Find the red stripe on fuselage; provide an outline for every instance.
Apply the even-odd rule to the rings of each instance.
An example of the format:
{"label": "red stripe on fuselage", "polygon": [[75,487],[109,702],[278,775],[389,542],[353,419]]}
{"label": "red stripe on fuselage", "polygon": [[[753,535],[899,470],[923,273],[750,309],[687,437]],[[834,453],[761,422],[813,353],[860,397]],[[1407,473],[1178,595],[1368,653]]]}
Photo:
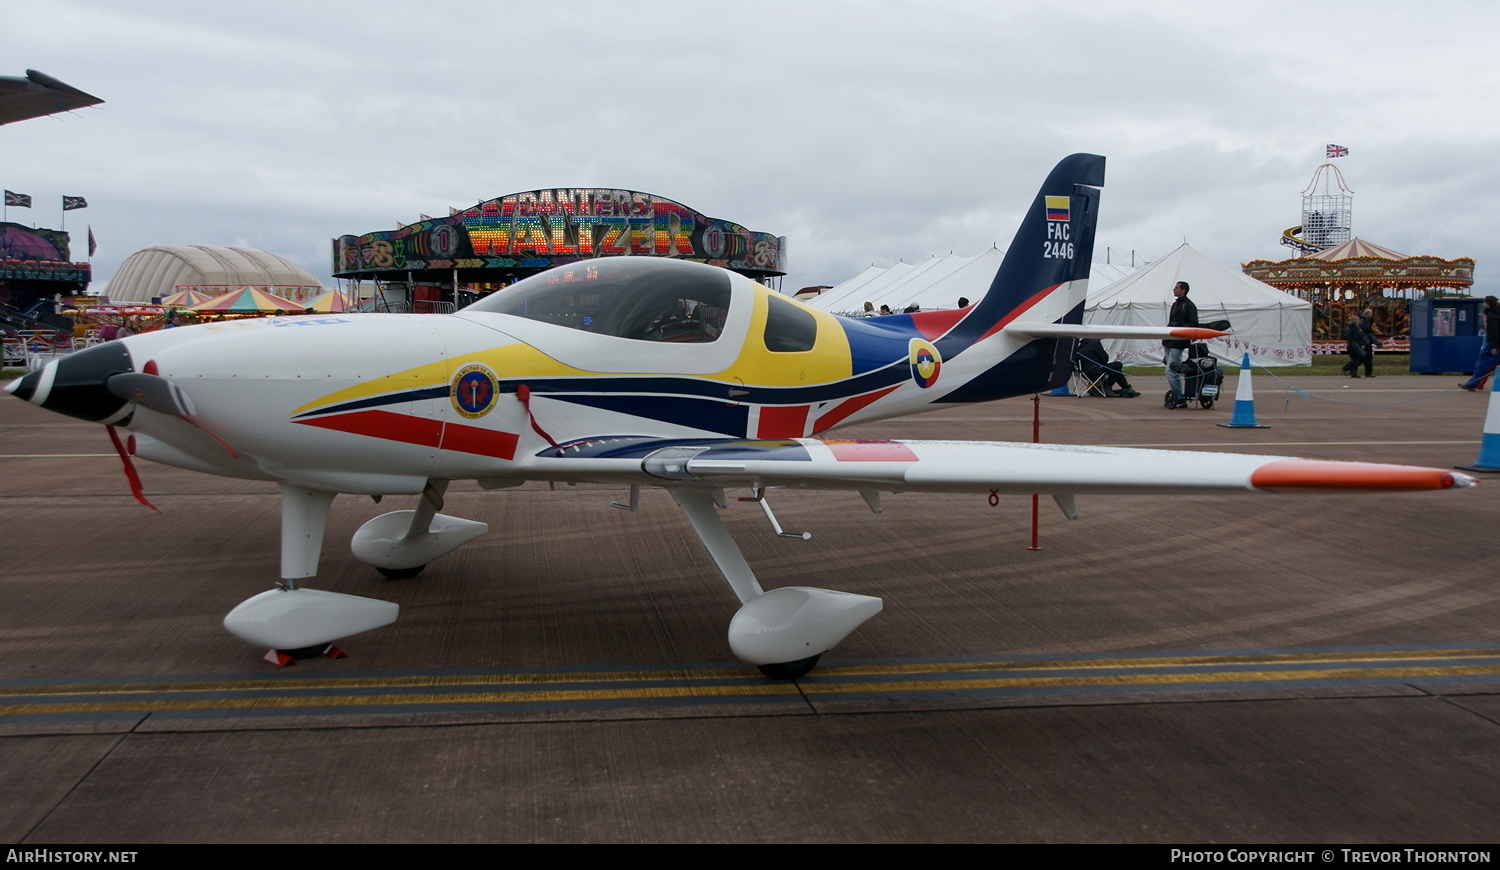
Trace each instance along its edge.
{"label": "red stripe on fuselage", "polygon": [[1007,325],[1035,305],[1062,285],[1058,284],[1044,289],[1035,294],[1023,303],[1013,309],[1001,320],[985,332],[977,341],[982,341],[1003,329]]}
{"label": "red stripe on fuselage", "polygon": [[913,324],[919,333],[928,341],[935,341],[954,327],[974,307],[971,305],[961,309],[949,310],[940,310],[925,312],[916,312],[911,315]]}
{"label": "red stripe on fuselage", "polygon": [[422,446],[495,457],[508,460],[514,457],[519,435],[448,422],[437,420],[377,410],[366,410],[341,415],[293,421],[299,424]]}
{"label": "red stripe on fuselage", "polygon": [[377,410],[365,410],[334,416],[293,421],[301,424],[366,436],[436,448],[442,443],[443,421]]}
{"label": "red stripe on fuselage", "polygon": [[851,398],[846,400],[815,420],[813,434],[824,431],[838,424],[851,415],[897,389],[899,385],[864,395]]}
{"label": "red stripe on fuselage", "polygon": [[793,438],[803,436],[809,411],[809,405],[798,406],[763,406],[760,410],[756,438]]}
{"label": "red stripe on fuselage", "polygon": [[444,431],[441,445],[441,449],[494,457],[507,460],[513,460],[519,438],[517,434],[448,422]]}

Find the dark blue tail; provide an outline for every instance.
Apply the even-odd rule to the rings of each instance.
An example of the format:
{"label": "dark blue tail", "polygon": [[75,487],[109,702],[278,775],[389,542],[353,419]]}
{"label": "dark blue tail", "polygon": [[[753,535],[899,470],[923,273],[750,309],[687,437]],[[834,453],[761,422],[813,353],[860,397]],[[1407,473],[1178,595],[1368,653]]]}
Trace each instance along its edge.
{"label": "dark blue tail", "polygon": [[[1088,278],[1098,215],[1099,189],[1104,183],[1105,157],[1089,154],[1074,154],[1056,164],[1028,209],[986,295],[981,298],[965,318],[936,344],[944,358],[951,357],[1024,313],[1060,284]],[[1083,288],[1077,288],[1077,300],[1070,299],[1062,322],[1081,322]]]}

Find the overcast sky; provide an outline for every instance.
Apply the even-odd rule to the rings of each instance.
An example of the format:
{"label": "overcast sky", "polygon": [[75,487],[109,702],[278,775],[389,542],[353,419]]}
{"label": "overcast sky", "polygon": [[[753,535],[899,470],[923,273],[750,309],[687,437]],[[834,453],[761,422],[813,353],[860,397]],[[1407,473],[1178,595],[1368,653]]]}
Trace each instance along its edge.
{"label": "overcast sky", "polygon": [[1354,234],[1404,253],[1475,257],[1480,291],[1493,293],[1500,234],[1496,154],[1500,145],[1500,5],[1476,2],[1310,4],[1306,2],[796,2],[716,3],[322,2],[0,2],[0,76],[37,69],[106,100],[104,106],[0,127],[0,186],[36,197],[33,210],[9,209],[9,220],[57,228],[62,194],[86,196],[91,207],[67,214],[79,257],[86,223],[97,236],[96,289],[135,251],[154,244],[250,245],[290,257],[330,284],[331,237],[386,228],[509,193],[544,187],[610,187],[648,191],[753,229],[788,236],[788,288],[840,282],[866,267],[1005,245],[1048,169],[1063,155],[1084,150],[1109,157],[1096,257],[1159,259],[1185,240],[1224,264],[1292,256],[1276,239],[1300,220],[1300,195],[1330,142],[1352,149],[1338,164],[1354,192]]}

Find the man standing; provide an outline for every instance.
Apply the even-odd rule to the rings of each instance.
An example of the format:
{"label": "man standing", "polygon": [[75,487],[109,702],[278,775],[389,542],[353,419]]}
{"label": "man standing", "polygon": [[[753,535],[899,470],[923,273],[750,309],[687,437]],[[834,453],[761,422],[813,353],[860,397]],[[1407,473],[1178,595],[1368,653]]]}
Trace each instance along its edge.
{"label": "man standing", "polygon": [[1359,325],[1363,335],[1363,362],[1365,377],[1370,378],[1376,377],[1373,372],[1374,349],[1382,346],[1382,342],[1375,334],[1373,329],[1374,317],[1373,309],[1366,307],[1359,318]]}
{"label": "man standing", "polygon": [[1484,297],[1484,309],[1485,341],[1475,362],[1473,374],[1467,381],[1460,383],[1459,387],[1467,391],[1475,391],[1500,363],[1500,301],[1493,295]]}
{"label": "man standing", "polygon": [[[1188,403],[1184,395],[1182,375],[1172,370],[1175,364],[1182,362],[1185,352],[1190,345],[1190,340],[1174,339],[1167,339],[1162,342],[1167,367],[1166,376],[1172,396],[1166,407],[1175,408],[1185,408]],[[1196,306],[1188,299],[1189,285],[1184,281],[1178,281],[1173,289],[1174,301],[1169,312],[1168,327],[1195,327],[1199,326]]]}
{"label": "man standing", "polygon": [[1346,341],[1346,351],[1350,360],[1340,369],[1342,373],[1354,378],[1360,377],[1358,369],[1362,361],[1366,360],[1367,343],[1365,338],[1366,334],[1357,319],[1347,322],[1342,334]]}

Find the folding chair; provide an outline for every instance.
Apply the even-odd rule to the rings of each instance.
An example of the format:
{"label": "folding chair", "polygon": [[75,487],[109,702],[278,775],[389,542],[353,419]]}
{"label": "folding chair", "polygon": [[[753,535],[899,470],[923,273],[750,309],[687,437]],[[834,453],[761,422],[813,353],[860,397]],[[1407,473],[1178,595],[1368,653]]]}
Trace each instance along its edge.
{"label": "folding chair", "polygon": [[1071,394],[1079,397],[1088,396],[1104,397],[1106,395],[1103,385],[1104,376],[1092,377],[1084,371],[1080,358],[1075,357],[1073,364],[1073,372],[1069,382],[1069,387]]}

